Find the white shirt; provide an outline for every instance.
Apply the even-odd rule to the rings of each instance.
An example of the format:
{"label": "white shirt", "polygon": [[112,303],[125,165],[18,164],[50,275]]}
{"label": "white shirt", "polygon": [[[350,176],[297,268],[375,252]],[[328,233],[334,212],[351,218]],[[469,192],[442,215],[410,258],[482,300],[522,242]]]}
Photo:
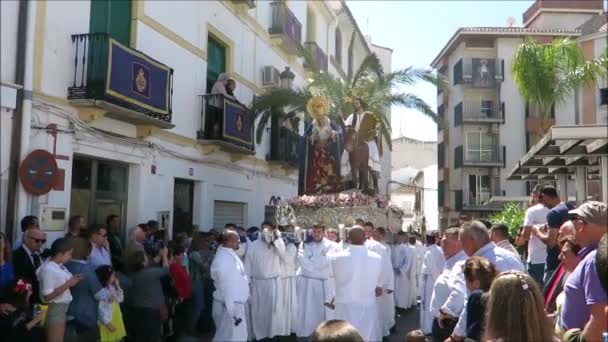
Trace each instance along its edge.
{"label": "white shirt", "polygon": [[216,254],[210,267],[210,276],[214,282],[215,288],[213,295],[214,299],[224,303],[227,311],[231,316],[235,316],[235,303],[240,303],[244,304],[249,298],[249,280],[245,271],[245,268],[241,260],[232,249],[227,248],[220,246],[217,250]]}
{"label": "white shirt", "polygon": [[43,261],[42,257],[39,252],[33,252],[24,244],[22,244],[22,246],[29,258],[32,265],[36,265],[34,263],[33,255],[36,254],[40,257],[40,262],[43,263]]}
{"label": "white shirt", "polygon": [[430,306],[431,311],[435,317],[439,316],[440,309],[445,313],[453,317],[459,317],[464,307],[466,291],[466,286],[462,268],[467,259],[467,255],[464,251],[460,251],[445,261],[445,265],[442,272],[437,279],[434,286]]}
{"label": "white shirt", "polygon": [[[531,233],[528,243],[528,251],[527,262],[534,264],[545,264],[547,255],[546,246],[538,237]],[[539,203],[527,209],[525,213],[524,224],[523,222],[524,227],[531,227],[535,225],[540,225],[548,223],[546,218],[549,211],[549,209],[543,205]]]}
{"label": "white shirt", "polygon": [[497,246],[506,250],[512,253],[518,258],[520,258],[520,256],[518,252],[508,239],[507,239],[496,242],[496,244]]}
{"label": "white shirt", "polygon": [[376,303],[375,290],[376,287],[382,287],[381,273],[382,257],[378,254],[361,245],[352,245],[347,249],[342,251],[331,256],[332,268],[334,272],[336,294],[335,299],[335,303],[350,304],[372,305]]}
{"label": "white shirt", "polygon": [[247,275],[253,280],[258,279],[269,279],[281,276],[282,268],[282,261],[286,256],[286,249],[284,243],[280,236],[273,241],[270,245],[264,238],[260,238],[248,244],[248,248],[244,264]]}
{"label": "white shirt", "polygon": [[106,324],[111,323],[112,319],[112,303],[115,301],[119,303],[123,303],[124,297],[123,291],[121,288],[117,288],[112,285],[106,287],[108,298],[99,301],[98,306],[98,310],[99,322],[102,324]]}
{"label": "white shirt", "polygon": [[[498,273],[509,271],[526,271],[520,260],[510,252],[502,248],[499,248],[494,242],[489,242],[489,243],[480,248],[474,255],[484,257],[494,265]],[[463,310],[453,333],[458,336],[462,337],[466,336],[466,310]]]}
{"label": "white shirt", "polygon": [[89,262],[93,267],[94,269],[100,266],[107,265],[112,265],[110,252],[104,247],[100,247],[92,243],[91,245],[92,247],[91,253],[89,258]]}
{"label": "white shirt", "polygon": [[[358,132],[359,132],[360,126],[363,119],[366,115],[366,113],[365,111],[361,113],[356,113],[357,117],[357,121],[355,126],[355,130]],[[355,113],[352,113],[347,119],[345,122],[345,125],[350,126],[352,126],[352,121],[353,123]]]}
{"label": "white shirt", "polygon": [[[44,297],[49,295],[57,288],[66,283],[73,275],[62,265],[56,263],[51,260],[49,260],[41,265],[36,272],[37,277],[40,285],[40,296],[42,301],[45,302]],[[72,300],[70,289],[66,289],[65,291],[55,298],[49,301],[51,303],[60,303],[69,304]]]}
{"label": "white shirt", "polygon": [[324,238],[319,242],[301,243],[298,250],[298,256],[299,266],[297,274],[305,277],[325,280],[331,277],[331,264],[329,255],[333,253],[338,252],[338,248],[337,244],[325,238]]}
{"label": "white shirt", "polygon": [[431,275],[434,280],[441,274],[445,264],[445,258],[442,251],[436,244],[431,244],[433,245],[427,246],[427,250],[425,254],[421,272],[421,274],[426,274]]}

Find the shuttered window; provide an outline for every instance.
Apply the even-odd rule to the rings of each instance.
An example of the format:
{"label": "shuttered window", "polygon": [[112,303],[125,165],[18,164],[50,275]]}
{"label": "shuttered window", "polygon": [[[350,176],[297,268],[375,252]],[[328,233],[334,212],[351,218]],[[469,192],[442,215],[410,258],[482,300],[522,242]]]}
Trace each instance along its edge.
{"label": "shuttered window", "polygon": [[128,0],[115,1],[109,0],[98,0],[91,1],[90,18],[90,27],[89,32],[93,33],[102,32],[108,33],[110,36],[128,47],[130,44],[132,1]]}
{"label": "shuttered window", "polygon": [[240,202],[214,201],[214,208],[213,227],[216,229],[223,229],[226,223],[232,223],[238,226],[245,226],[245,219],[246,204]]}
{"label": "shuttered window", "polygon": [[210,36],[208,37],[207,54],[207,92],[211,92],[213,85],[217,80],[220,74],[226,72],[226,66],[227,62],[226,57],[226,47],[217,40]]}

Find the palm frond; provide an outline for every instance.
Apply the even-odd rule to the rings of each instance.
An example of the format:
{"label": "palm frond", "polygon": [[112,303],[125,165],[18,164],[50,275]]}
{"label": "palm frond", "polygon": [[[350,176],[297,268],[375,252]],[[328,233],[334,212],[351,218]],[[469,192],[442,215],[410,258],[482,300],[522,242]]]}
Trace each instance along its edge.
{"label": "palm frond", "polygon": [[379,59],[376,54],[373,53],[365,57],[361,64],[358,68],[353,77],[351,82],[351,86],[356,86],[361,79],[365,77],[376,77],[381,80],[383,76],[383,68]]}
{"label": "palm frond", "polygon": [[407,93],[399,93],[395,94],[391,94],[387,96],[387,102],[393,105],[401,106],[407,108],[414,109],[420,112],[430,118],[437,123],[437,122],[441,121],[438,116],[426,102],[417,96],[413,94]]}
{"label": "palm frond", "polygon": [[419,81],[430,83],[442,89],[445,88],[446,82],[444,77],[436,73],[436,71],[432,69],[408,67],[407,68],[389,73],[384,76],[385,81],[394,85],[412,85]]}
{"label": "palm frond", "polygon": [[353,31],[351,38],[349,42],[348,53],[348,68],[347,73],[348,71],[347,78],[347,83],[350,84],[352,83],[354,67],[353,66],[354,45],[355,40],[356,36],[356,31]]}
{"label": "palm frond", "polygon": [[310,93],[305,89],[296,89],[292,90],[280,89],[275,89],[258,97],[252,107],[252,110],[257,113],[271,110],[273,108],[279,108],[288,107],[302,111],[306,107],[306,102],[310,96]]}

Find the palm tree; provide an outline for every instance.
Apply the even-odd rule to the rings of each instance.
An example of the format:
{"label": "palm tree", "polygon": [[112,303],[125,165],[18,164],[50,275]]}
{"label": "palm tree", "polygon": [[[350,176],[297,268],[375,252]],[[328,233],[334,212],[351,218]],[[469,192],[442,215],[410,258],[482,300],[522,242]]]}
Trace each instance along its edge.
{"label": "palm tree", "polygon": [[[256,132],[256,139],[259,143],[264,133],[266,124],[272,115],[284,115],[289,112],[305,112],[307,102],[312,96],[321,95],[327,97],[331,105],[331,109],[328,115],[332,120],[343,114],[352,112],[352,97],[361,96],[367,104],[366,110],[375,115],[379,123],[379,131],[391,149],[391,132],[390,123],[383,112],[392,105],[415,109],[438,122],[439,118],[430,105],[416,95],[411,93],[399,92],[398,87],[404,85],[412,85],[419,81],[429,82],[439,87],[443,87],[445,81],[431,69],[425,69],[410,67],[390,73],[385,73],[378,58],[375,54],[369,54],[355,71],[350,65],[346,79],[339,79],[325,72],[320,71],[315,65],[313,59],[307,52],[303,52],[305,59],[312,67],[312,80],[306,87],[291,90],[277,89],[263,95],[257,99],[253,107],[253,111],[261,115]],[[352,60],[352,49],[349,49],[349,60]]]}
{"label": "palm tree", "polygon": [[548,44],[540,44],[533,40],[528,40],[521,45],[515,53],[512,65],[512,73],[518,89],[521,95],[527,102],[535,104],[539,108],[541,117],[545,118],[549,117],[552,107],[565,100],[583,85],[590,82],[595,82],[602,77],[606,77],[608,70],[608,56],[607,52],[597,59],[590,61],[585,61],[581,50],[575,41],[569,38],[560,38]]}

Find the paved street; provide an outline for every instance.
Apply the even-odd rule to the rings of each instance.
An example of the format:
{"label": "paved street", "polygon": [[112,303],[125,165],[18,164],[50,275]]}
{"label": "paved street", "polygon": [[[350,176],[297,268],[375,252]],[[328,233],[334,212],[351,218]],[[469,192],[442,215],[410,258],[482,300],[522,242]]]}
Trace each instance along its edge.
{"label": "paved street", "polygon": [[389,337],[389,342],[404,342],[406,334],[412,330],[418,329],[419,325],[419,318],[418,307],[410,309],[399,317],[396,322],[395,327],[396,331]]}

